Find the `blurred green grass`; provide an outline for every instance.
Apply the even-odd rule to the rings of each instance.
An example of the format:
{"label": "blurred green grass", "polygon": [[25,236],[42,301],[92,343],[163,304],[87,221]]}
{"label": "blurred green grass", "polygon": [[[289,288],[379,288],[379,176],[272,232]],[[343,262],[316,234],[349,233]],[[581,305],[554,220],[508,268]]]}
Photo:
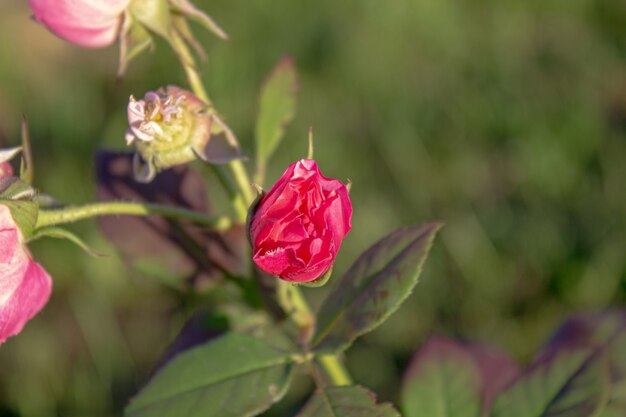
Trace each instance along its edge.
{"label": "blurred green grass", "polygon": [[[421,283],[408,303],[383,327],[359,341],[348,356],[348,365],[358,381],[380,392],[382,399],[395,400],[403,366],[416,348],[433,332],[494,343],[521,360],[528,359],[554,326],[570,312],[623,304],[626,300],[626,58],[626,4],[610,0],[501,1],[424,0],[315,2],[215,0],[197,2],[231,34],[232,41],[221,42],[196,30],[210,55],[202,74],[213,99],[251,155],[258,86],[275,62],[285,53],[292,54],[301,74],[297,116],[270,167],[268,179],[275,180],[287,164],[305,155],[307,127],[314,126],[317,159],[326,175],[353,180],[354,227],[338,258],[336,271],[341,272],[367,246],[392,228],[435,218],[447,223],[426,266]],[[112,256],[92,259],[65,242],[35,242],[33,252],[56,280],[50,305],[17,336],[0,348],[0,415],[38,416],[116,416],[190,313],[179,308],[179,295],[126,268],[92,223],[74,227],[89,243]],[[135,62],[124,80],[115,81],[117,49],[83,50],[64,43],[30,20],[26,1],[6,0],[0,4],[0,137],[12,145],[18,141],[21,112],[29,118],[35,151],[37,187],[65,202],[86,202],[94,197],[92,154],[96,147],[123,149],[126,98],[169,83],[184,84],[183,74],[166,44]],[[317,303],[324,289],[306,292]]]}

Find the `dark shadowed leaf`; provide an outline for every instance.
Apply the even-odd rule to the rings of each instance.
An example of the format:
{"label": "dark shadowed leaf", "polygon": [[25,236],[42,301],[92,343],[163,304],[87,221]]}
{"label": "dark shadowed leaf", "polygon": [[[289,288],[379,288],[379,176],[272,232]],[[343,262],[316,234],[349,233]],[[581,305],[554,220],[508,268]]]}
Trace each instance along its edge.
{"label": "dark shadowed leaf", "polygon": [[185,324],[175,339],[168,348],[156,369],[159,370],[178,355],[196,346],[203,344],[224,334],[229,328],[228,320],[225,316],[214,311],[199,311],[194,314]]}
{"label": "dark shadowed leaf", "polygon": [[292,59],[286,56],[279,61],[263,84],[260,95],[259,112],[256,126],[257,168],[261,177],[265,169],[267,162],[278,146],[283,136],[286,125],[291,122],[295,114],[296,100],[296,95],[298,87],[297,73]]}
{"label": "dark shadowed leaf", "polygon": [[296,417],[400,417],[400,415],[390,403],[376,404],[376,396],[370,391],[360,386],[343,386],[339,387],[329,387],[318,389],[302,410]]}
{"label": "dark shadowed leaf", "polygon": [[186,351],[177,356],[156,374],[146,387],[132,400],[126,410],[126,415],[134,417],[248,417],[257,415],[268,408],[285,394],[291,378],[293,365],[291,359],[292,352],[279,350],[254,337],[235,333],[231,333],[205,344]]}
{"label": "dark shadowed leaf", "polygon": [[405,417],[480,417],[483,390],[481,373],[477,362],[469,350],[454,341],[442,338],[434,338],[427,343],[417,354],[406,373],[402,391],[402,408]]}
{"label": "dark shadowed leaf", "polygon": [[[156,216],[143,217],[117,216],[100,218],[100,224],[107,238],[119,247],[125,258],[133,267],[177,285],[184,281],[190,284],[202,282],[206,278],[220,278],[224,272],[238,276],[244,274],[247,267],[247,244],[243,226],[236,226],[225,232],[212,231],[188,222],[176,222]],[[179,166],[161,173],[149,184],[136,183],[133,178],[131,154],[108,152],[98,152],[96,164],[98,187],[98,197],[100,201],[121,200],[158,203],[182,207],[210,214],[205,186],[200,176],[185,166]]]}
{"label": "dark shadowed leaf", "polygon": [[539,359],[544,355],[548,355],[553,351],[565,348],[580,347],[597,347],[606,346],[612,342],[620,333],[626,332],[626,310],[612,311],[574,315],[564,322],[555,332],[547,344],[539,355]]}
{"label": "dark shadowed leaf", "polygon": [[498,396],[494,402],[490,417],[590,417],[598,415],[605,407],[609,398],[610,387],[609,372],[606,354],[604,350],[581,348],[583,349],[571,349],[554,352],[550,357],[546,357],[523,373],[512,385]]}
{"label": "dark shadowed leaf", "polygon": [[427,257],[434,238],[443,223],[433,222],[400,229],[388,235],[362,254],[338,282],[321,306],[318,315],[318,325],[312,344],[315,350],[333,351],[345,349],[359,336],[374,329],[389,317],[411,293],[416,284],[424,262]]}

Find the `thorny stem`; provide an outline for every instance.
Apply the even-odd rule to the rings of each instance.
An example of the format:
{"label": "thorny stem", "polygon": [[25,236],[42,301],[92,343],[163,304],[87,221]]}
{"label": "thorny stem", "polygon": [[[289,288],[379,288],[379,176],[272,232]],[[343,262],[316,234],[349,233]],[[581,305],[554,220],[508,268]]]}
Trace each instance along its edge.
{"label": "thorny stem", "polygon": [[[310,334],[314,328],[315,318],[299,288],[290,283],[278,280],[278,293],[279,303],[286,313],[291,316],[303,333]],[[210,105],[211,101],[205,88],[188,47],[178,35],[174,33],[173,38],[174,45],[181,59],[181,63],[185,71],[190,87],[196,96]],[[232,200],[241,222],[246,222],[247,210],[242,212],[240,207],[242,202],[245,207],[249,207],[254,199],[254,195],[248,174],[243,164],[239,159],[229,162],[229,168],[235,180],[239,193]],[[318,358],[319,363],[333,385],[351,385],[351,378],[337,355],[325,355]],[[223,177],[219,180],[224,184]]]}
{"label": "thorny stem", "polygon": [[72,223],[81,220],[100,216],[115,215],[132,215],[136,216],[159,215],[166,217],[177,219],[186,219],[201,224],[210,226],[215,229],[220,230],[225,230],[231,226],[231,220],[225,217],[216,217],[208,216],[199,212],[165,205],[125,202],[102,202],[100,203],[94,203],[78,206],[69,206],[58,209],[41,209],[39,212],[36,226],[37,228],[67,223]]}

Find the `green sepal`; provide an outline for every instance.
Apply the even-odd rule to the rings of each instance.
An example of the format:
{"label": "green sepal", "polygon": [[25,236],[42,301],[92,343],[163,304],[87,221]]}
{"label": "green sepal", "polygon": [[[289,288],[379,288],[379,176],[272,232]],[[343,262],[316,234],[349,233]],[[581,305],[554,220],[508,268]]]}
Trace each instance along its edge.
{"label": "green sepal", "polygon": [[36,225],[38,214],[38,208],[37,193],[29,184],[18,178],[14,177],[6,177],[0,180],[0,205],[4,205],[9,208],[14,221],[20,230],[24,239],[28,240],[32,235]]}
{"label": "green sepal", "polygon": [[250,234],[250,225],[252,218],[256,211],[261,200],[266,194],[265,190],[257,184],[253,184],[253,187],[256,189],[257,193],[256,197],[249,207],[247,214],[246,221],[246,233],[248,240],[252,247],[253,243]]}
{"label": "green sepal", "polygon": [[332,266],[329,270],[320,277],[313,281],[307,282],[294,282],[295,285],[302,286],[312,288],[318,288],[323,286],[327,284],[331,277],[332,275],[333,269]]}
{"label": "green sepal", "polygon": [[32,151],[30,141],[30,137],[28,125],[25,117],[23,114],[22,119],[21,131],[22,151],[22,157],[20,167],[20,178],[27,183],[32,184],[34,179],[34,168],[32,160]]}
{"label": "green sepal", "polygon": [[171,16],[174,29],[178,34],[187,44],[191,46],[198,56],[203,63],[207,61],[208,57],[206,52],[200,43],[196,38],[193,33],[189,25],[187,20],[182,16],[175,14]]}
{"label": "green sepal", "polygon": [[132,17],[149,29],[166,39],[169,39],[172,26],[169,5],[167,0],[133,0],[130,4],[128,10]]}
{"label": "green sepal", "polygon": [[154,42],[152,37],[144,25],[139,22],[128,12],[126,11],[120,37],[120,55],[117,76],[121,77],[125,74],[128,63],[147,49],[154,47]]}
{"label": "green sepal", "polygon": [[69,241],[73,243],[84,251],[91,256],[96,257],[101,257],[105,255],[99,253],[95,251],[79,237],[73,233],[65,229],[57,227],[44,227],[42,228],[36,229],[28,241],[33,241],[45,237],[60,239],[64,239]]}
{"label": "green sepal", "polygon": [[228,36],[222,28],[208,15],[194,6],[189,0],[169,0],[173,11],[200,24],[220,38],[226,40],[228,39]]}

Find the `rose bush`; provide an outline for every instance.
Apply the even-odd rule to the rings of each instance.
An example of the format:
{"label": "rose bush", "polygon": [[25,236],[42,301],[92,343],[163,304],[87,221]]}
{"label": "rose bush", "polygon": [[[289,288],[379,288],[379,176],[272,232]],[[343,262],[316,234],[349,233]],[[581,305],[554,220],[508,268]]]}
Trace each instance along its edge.
{"label": "rose bush", "polygon": [[268,273],[292,282],[311,282],[321,277],[331,268],[343,240],[351,228],[352,208],[347,188],[343,183],[336,179],[323,177],[315,160],[301,160],[290,165],[278,181],[259,202],[250,221],[250,237],[253,247],[253,260],[258,267]]}
{"label": "rose bush", "polygon": [[50,277],[44,269],[34,261],[24,243],[23,237],[14,220],[8,207],[0,204],[0,343],[4,342],[8,337],[18,334],[27,322],[43,308],[48,301],[51,291],[52,282]]}
{"label": "rose bush", "polygon": [[114,43],[118,36],[124,12],[131,0],[29,0],[35,19],[61,38],[78,45],[86,47],[97,48],[108,46]]}

